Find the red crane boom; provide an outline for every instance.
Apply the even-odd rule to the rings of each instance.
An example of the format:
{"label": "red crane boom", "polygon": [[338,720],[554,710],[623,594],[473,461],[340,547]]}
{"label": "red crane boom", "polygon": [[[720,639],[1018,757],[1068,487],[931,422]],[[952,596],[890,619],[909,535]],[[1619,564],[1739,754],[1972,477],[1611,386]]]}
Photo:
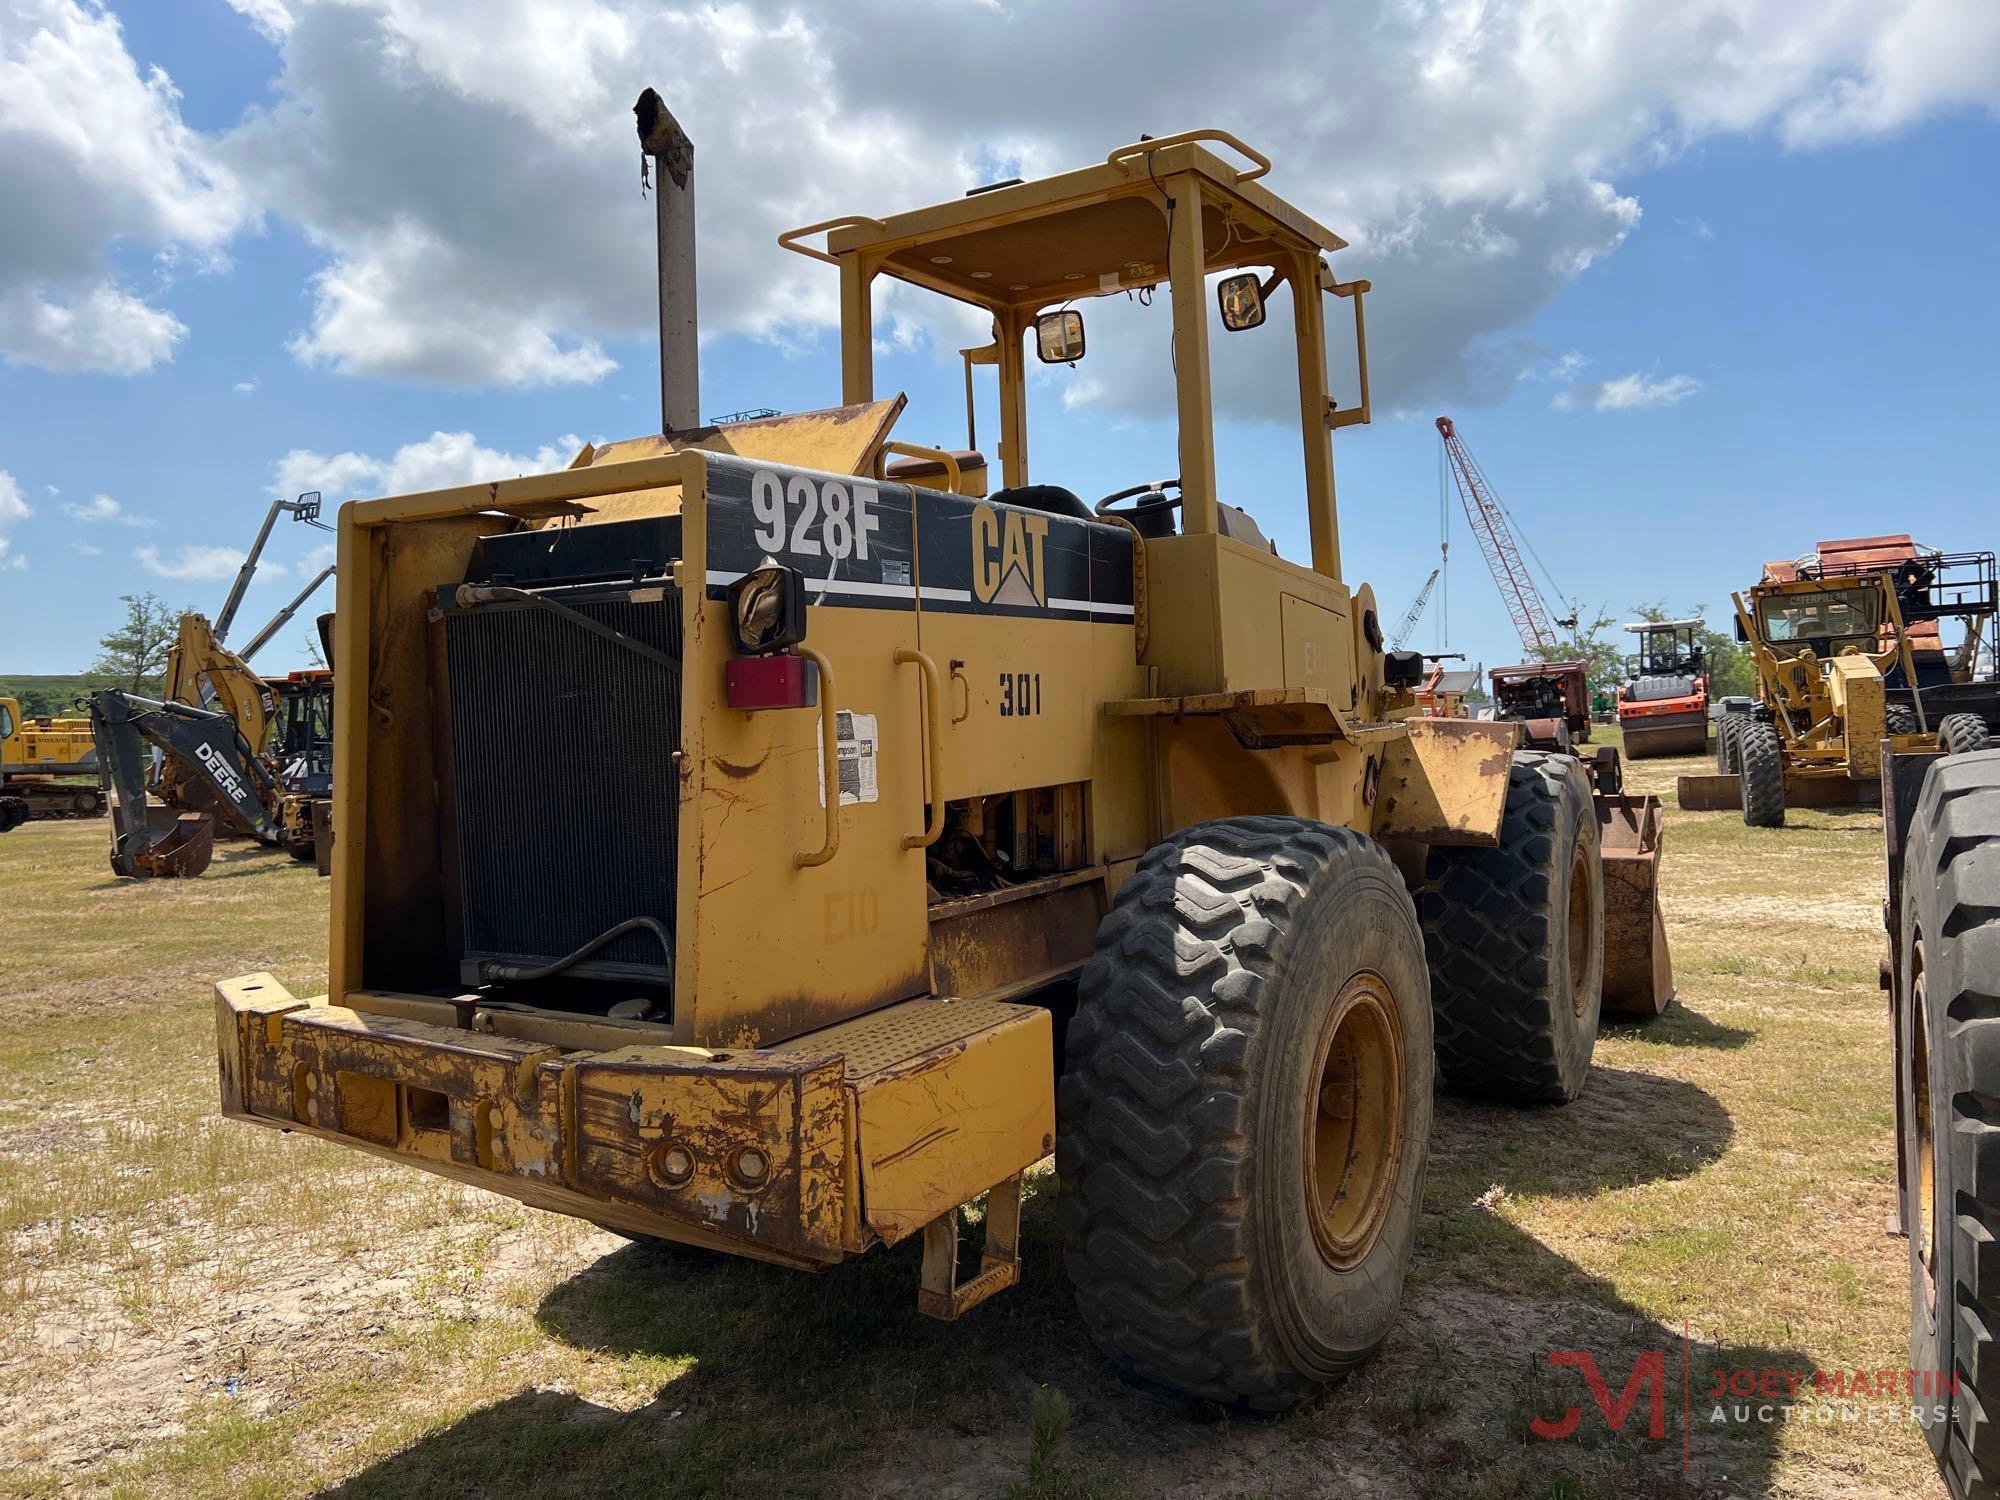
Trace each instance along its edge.
{"label": "red crane boom", "polygon": [[1559,643],[1546,608],[1512,536],[1501,507],[1478,464],[1463,445],[1449,416],[1438,416],[1436,422],[1468,520],[1526,651],[1553,650]]}

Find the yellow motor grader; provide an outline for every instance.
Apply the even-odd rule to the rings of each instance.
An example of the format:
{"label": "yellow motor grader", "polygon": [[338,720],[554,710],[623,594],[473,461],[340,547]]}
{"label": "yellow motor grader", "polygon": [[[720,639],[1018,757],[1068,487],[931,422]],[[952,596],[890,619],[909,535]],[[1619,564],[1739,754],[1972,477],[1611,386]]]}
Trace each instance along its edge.
{"label": "yellow motor grader", "polygon": [[[1922,553],[1904,536],[1822,544],[1813,560],[1767,568],[1763,581],[1734,599],[1737,637],[1748,645],[1757,675],[1757,700],[1744,711],[1725,713],[1717,725],[1718,774],[1680,777],[1680,806],[1691,809],[1739,808],[1749,826],[1781,827],[1788,807],[1879,805],[1883,748],[1908,756],[1934,749],[1961,754],[1988,749],[1992,725],[2000,719],[2000,682],[1977,669],[1978,648],[1987,623],[2000,609],[1993,553]],[[1966,636],[1961,662],[1949,661],[1938,640],[1938,621],[1964,621]]]}
{"label": "yellow motor grader", "polygon": [[[1520,751],[1520,726],[1418,717],[1421,656],[1387,650],[1372,591],[1343,582],[1330,434],[1369,417],[1361,282],[1329,270],[1344,241],[1263,186],[1270,161],[1216,130],[1134,142],[1081,169],[884,217],[846,217],[783,237],[840,276],[842,405],[713,427],[692,416],[691,147],[649,90],[639,120],[661,196],[664,433],[584,451],[567,471],[346,505],[340,513],[331,991],[305,999],[265,972],[217,984],[222,1110],[233,1117],[334,1141],[634,1234],[816,1270],[921,1235],[920,1308],[950,1319],[1018,1280],[1023,1172],[1054,1152],[1068,1268],[1085,1321],[1117,1365],[1198,1396],[1272,1410],[1364,1359],[1393,1326],[1419,1214],[1434,1079],[1517,1102],[1562,1103],[1584,1088],[1602,1005],[1654,1013],[1671,989],[1653,890],[1659,808],[1647,799],[1597,799],[1574,757]],[[1172,329],[1179,436],[1168,479],[1085,501],[1029,473],[1028,363],[1085,357],[1084,297],[1159,288]],[[1001,486],[977,455],[898,441],[904,397],[875,389],[871,303],[882,276],[945,294],[993,321]],[[1273,307],[1291,324],[1303,496],[1312,560],[1285,559],[1216,484],[1209,341],[1255,335]],[[1325,314],[1350,308],[1360,365],[1351,405],[1328,397]],[[984,1251],[962,1265],[958,1210],[984,1198]]]}

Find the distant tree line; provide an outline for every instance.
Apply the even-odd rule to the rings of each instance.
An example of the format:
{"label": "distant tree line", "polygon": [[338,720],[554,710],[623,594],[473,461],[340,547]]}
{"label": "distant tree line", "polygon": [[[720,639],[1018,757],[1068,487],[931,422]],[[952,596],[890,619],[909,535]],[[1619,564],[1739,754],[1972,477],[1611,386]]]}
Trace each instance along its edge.
{"label": "distant tree line", "polygon": [[[1587,623],[1579,610],[1578,624],[1553,646],[1532,653],[1534,659],[1546,661],[1584,660],[1593,697],[1600,691],[1608,696],[1630,676],[1638,638],[1624,634],[1618,621],[1599,606]],[[1756,673],[1748,651],[1734,640],[1732,632],[1718,631],[1707,624],[1695,633],[1708,663],[1710,698],[1752,694]],[[1706,606],[1698,604],[1684,616],[1669,612],[1661,601],[1635,605],[1633,613],[1638,620],[1651,621],[1704,617]]]}
{"label": "distant tree line", "polygon": [[39,676],[33,681],[11,681],[0,675],[0,694],[19,701],[24,716],[32,718],[72,716],[80,712],[78,698],[100,687],[117,687],[146,696],[157,696],[162,690],[167,654],[177,635],[181,612],[151,594],[120,596],[126,612],[120,623],[100,639],[98,656],[84,674]]}

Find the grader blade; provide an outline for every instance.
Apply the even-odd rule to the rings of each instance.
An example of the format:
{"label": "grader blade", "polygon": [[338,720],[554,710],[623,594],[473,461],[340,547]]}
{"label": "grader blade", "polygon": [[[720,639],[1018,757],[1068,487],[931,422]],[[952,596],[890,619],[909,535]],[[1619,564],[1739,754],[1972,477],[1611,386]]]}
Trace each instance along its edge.
{"label": "grader blade", "polygon": [[1671,963],[1658,896],[1658,874],[1664,828],[1660,800],[1652,795],[1600,794],[1595,798],[1604,876],[1605,963],[1602,1007],[1608,1012],[1646,1017],[1659,1015],[1674,997]]}

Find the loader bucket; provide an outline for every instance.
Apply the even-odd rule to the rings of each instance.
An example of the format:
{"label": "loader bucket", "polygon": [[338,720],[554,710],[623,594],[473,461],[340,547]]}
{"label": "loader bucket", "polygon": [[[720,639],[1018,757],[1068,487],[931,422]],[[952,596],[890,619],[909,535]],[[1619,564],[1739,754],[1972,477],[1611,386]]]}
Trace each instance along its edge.
{"label": "loader bucket", "polygon": [[202,813],[181,813],[170,807],[147,806],[145,831],[137,837],[127,838],[127,811],[122,803],[114,806],[111,865],[114,873],[131,878],[178,878],[198,876],[206,870],[213,856],[214,818]]}
{"label": "loader bucket", "polygon": [[1644,1017],[1659,1015],[1674,997],[1671,963],[1658,896],[1658,874],[1664,821],[1659,798],[1650,795],[1600,794],[1595,797],[1604,879],[1604,958],[1603,1008],[1606,1012]]}

